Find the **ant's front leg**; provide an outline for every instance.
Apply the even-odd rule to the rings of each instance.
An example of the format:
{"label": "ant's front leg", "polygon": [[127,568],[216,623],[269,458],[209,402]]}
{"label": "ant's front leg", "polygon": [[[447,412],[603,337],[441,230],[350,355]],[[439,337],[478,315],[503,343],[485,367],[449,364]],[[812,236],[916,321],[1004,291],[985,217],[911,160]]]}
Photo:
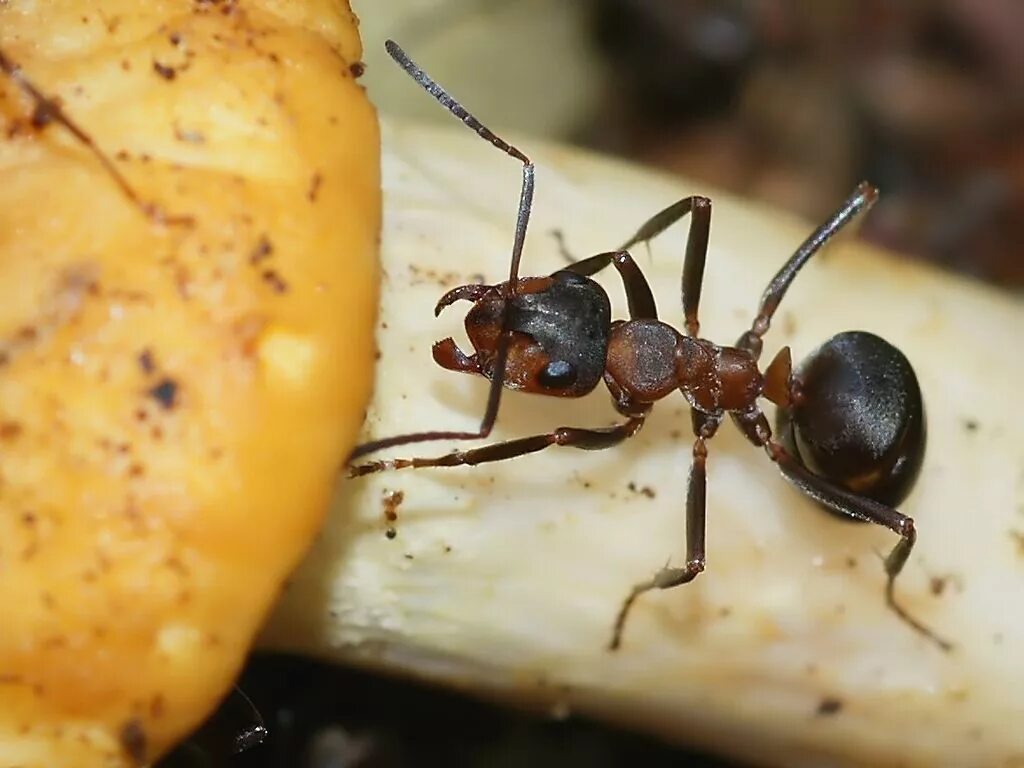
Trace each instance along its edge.
{"label": "ant's front leg", "polygon": [[561,427],[549,433],[511,440],[479,448],[452,452],[438,457],[382,460],[349,467],[348,477],[356,477],[378,472],[409,468],[464,466],[500,461],[540,451],[554,445],[566,446],[587,450],[599,450],[612,447],[635,435],[643,425],[650,407],[646,406],[624,422],[607,428],[587,429],[572,427]]}
{"label": "ant's front leg", "polygon": [[807,496],[839,513],[859,520],[884,526],[901,537],[885,559],[884,566],[887,577],[885,594],[887,606],[905,623],[945,651],[951,650],[953,645],[911,615],[896,601],[894,589],[895,581],[908,559],[916,541],[916,530],[913,519],[888,506],[869,498],[848,491],[810,472],[780,444],[773,440],[767,420],[759,408],[741,414],[733,414],[734,420],[746,437],[758,447],[764,447],[768,455],[788,480]]}
{"label": "ant's front leg", "polygon": [[682,568],[664,567],[649,580],[635,585],[623,603],[615,620],[609,650],[617,650],[621,645],[622,636],[628,615],[637,598],[645,592],[656,589],[667,589],[688,583],[705,569],[706,500],[706,462],[707,456],[706,441],[713,437],[722,421],[722,414],[711,415],[692,410],[693,427],[696,437],[693,448],[686,503],[686,562]]}

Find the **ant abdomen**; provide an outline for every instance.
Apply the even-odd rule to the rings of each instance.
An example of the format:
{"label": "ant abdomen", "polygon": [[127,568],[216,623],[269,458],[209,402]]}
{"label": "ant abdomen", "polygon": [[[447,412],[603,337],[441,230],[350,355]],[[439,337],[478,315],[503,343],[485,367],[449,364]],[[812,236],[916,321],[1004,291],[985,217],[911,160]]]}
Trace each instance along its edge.
{"label": "ant abdomen", "polygon": [[[924,406],[915,371],[901,351],[885,340],[869,332],[851,331],[837,334],[809,355],[793,373],[792,400],[789,408],[779,408],[776,417],[778,438],[811,471],[853,492],[893,507],[905,499],[916,482],[925,453],[926,433]],[[844,519],[858,519],[843,514]]]}

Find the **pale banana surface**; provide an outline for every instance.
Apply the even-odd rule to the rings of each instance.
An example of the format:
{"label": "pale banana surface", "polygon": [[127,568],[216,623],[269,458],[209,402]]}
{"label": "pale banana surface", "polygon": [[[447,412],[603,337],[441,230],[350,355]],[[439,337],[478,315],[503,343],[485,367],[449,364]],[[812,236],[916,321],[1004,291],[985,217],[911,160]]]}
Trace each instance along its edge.
{"label": "pale banana surface", "polygon": [[[709,445],[708,570],[690,585],[639,599],[618,654],[606,651],[613,618],[630,586],[683,555],[686,477],[692,440],[686,403],[678,396],[660,402],[641,434],[620,448],[596,453],[561,448],[488,466],[394,472],[340,482],[333,516],[266,628],[263,645],[379,668],[566,714],[577,711],[764,765],[1024,766],[1024,415],[1014,401],[1024,368],[1020,358],[1024,305],[1011,296],[889,257],[846,237],[810,263],[791,289],[766,339],[764,361],[788,343],[797,361],[837,331],[863,328],[900,346],[916,368],[926,400],[930,444],[918,488],[901,508],[918,523],[919,543],[896,588],[908,610],[956,644],[946,655],[899,621],[884,605],[881,554],[895,542],[889,531],[837,520],[808,502],[729,424]],[[519,166],[463,130],[425,130],[391,122],[384,131],[384,286],[376,398],[367,418],[368,437],[416,430],[476,428],[486,395],[486,381],[441,370],[430,360],[430,343],[451,334],[464,345],[462,303],[433,319],[433,305],[446,288],[463,283],[505,279],[518,190]],[[526,141],[520,146],[538,162],[538,188],[522,273],[544,275],[563,264],[549,230],[560,227],[579,257],[617,246],[650,215],[685,194],[708,194],[714,201],[711,241],[701,307],[702,335],[727,344],[748,326],[764,285],[813,226],[706,189],[612,162]],[[493,440],[539,433],[561,425],[601,426],[616,418],[606,394],[600,391],[580,402],[506,393]],[[662,318],[681,326],[679,292],[684,224],[635,254],[654,286]],[[394,540],[385,537],[384,500],[388,491],[403,491]],[[453,446],[446,442],[398,450],[400,456],[442,454]],[[623,295],[612,270],[603,280],[622,318]]]}

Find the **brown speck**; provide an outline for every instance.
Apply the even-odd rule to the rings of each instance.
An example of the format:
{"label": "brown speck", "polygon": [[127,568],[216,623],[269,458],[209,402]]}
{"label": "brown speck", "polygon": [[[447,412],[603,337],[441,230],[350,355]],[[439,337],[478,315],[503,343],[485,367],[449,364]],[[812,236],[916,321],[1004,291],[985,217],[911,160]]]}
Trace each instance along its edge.
{"label": "brown speck", "polygon": [[978,420],[971,418],[964,418],[963,423],[964,429],[969,432],[974,432],[978,430],[980,426]]}
{"label": "brown speck", "polygon": [[449,545],[445,545],[443,549],[444,553],[448,554],[452,552],[452,547]]}
{"label": "brown speck", "polygon": [[138,356],[138,362],[141,369],[144,374],[149,375],[155,371],[156,365],[152,350],[146,347]]}
{"label": "brown speck", "polygon": [[644,496],[649,499],[653,499],[657,496],[655,492],[650,486],[639,486],[634,482],[631,481],[627,486],[630,491]]}
{"label": "brown speck", "polygon": [[842,709],[844,705],[842,700],[836,697],[826,696],[820,700],[816,712],[817,716],[824,717],[837,715]]}
{"label": "brown speck", "polygon": [[288,284],[276,270],[268,269],[261,272],[261,277],[277,294],[282,294],[288,292]]}
{"label": "brown speck", "polygon": [[312,177],[307,192],[307,199],[312,203],[316,202],[323,180],[322,174],[315,172]]}
{"label": "brown speck", "polygon": [[168,377],[165,377],[147,392],[152,397],[166,410],[171,410],[176,406],[178,399],[178,385],[176,381]]}
{"label": "brown speck", "polygon": [[182,41],[182,35],[177,31],[170,33],[169,38],[168,38],[171,44],[176,47],[180,45]]}
{"label": "brown speck", "polygon": [[858,566],[858,560],[852,556],[848,556],[845,561],[848,568],[853,569]]}
{"label": "brown speck", "polygon": [[358,61],[353,63],[349,67],[349,72],[354,78],[358,78],[362,77],[365,72],[366,67],[364,62]]}
{"label": "brown speck", "polygon": [[398,509],[404,500],[404,492],[400,491],[386,491],[383,495],[382,502],[383,510],[385,519],[390,522],[395,522],[398,518]]}
{"label": "brown speck", "polygon": [[119,738],[122,748],[134,765],[143,766],[147,761],[147,737],[141,721],[137,718],[132,718],[121,727]]}
{"label": "brown speck", "polygon": [[410,561],[414,559],[414,555],[410,553],[405,553],[404,556],[405,559],[410,560]]}
{"label": "brown speck", "polygon": [[179,126],[175,126],[174,131],[176,139],[181,142],[186,143],[199,145],[204,144],[206,140],[204,134],[198,130],[184,129]]}
{"label": "brown speck", "polygon": [[256,265],[266,260],[272,255],[274,250],[273,245],[266,234],[260,236],[260,238],[250,254],[249,259],[250,264]]}
{"label": "brown speck", "polygon": [[154,71],[161,77],[169,81],[173,80],[176,76],[176,71],[172,66],[166,65],[154,60],[153,65]]}
{"label": "brown speck", "polygon": [[1018,530],[1012,529],[1007,533],[1016,545],[1018,557],[1024,557],[1024,533]]}
{"label": "brown speck", "polygon": [[14,440],[22,434],[23,428],[21,424],[15,421],[4,421],[0,423],[0,439],[7,441]]}
{"label": "brown speck", "polygon": [[942,595],[946,588],[948,581],[945,577],[931,577],[929,581],[931,594],[937,597]]}
{"label": "brown speck", "polygon": [[162,694],[156,694],[150,701],[149,706],[149,710],[151,718],[156,719],[160,718],[164,714],[165,708],[165,700]]}
{"label": "brown speck", "polygon": [[397,531],[394,527],[390,527],[385,530],[385,535],[387,539],[392,540],[397,537]]}

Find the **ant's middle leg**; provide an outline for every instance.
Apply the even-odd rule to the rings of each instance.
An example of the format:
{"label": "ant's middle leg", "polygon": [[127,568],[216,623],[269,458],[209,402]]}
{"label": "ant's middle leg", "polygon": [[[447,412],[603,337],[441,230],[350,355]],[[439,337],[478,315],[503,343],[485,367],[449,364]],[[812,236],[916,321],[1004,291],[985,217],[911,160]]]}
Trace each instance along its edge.
{"label": "ant's middle leg", "polygon": [[649,411],[648,406],[620,424],[607,428],[587,429],[571,427],[561,427],[549,433],[511,440],[474,449],[452,452],[439,457],[427,458],[394,459],[370,462],[360,465],[351,466],[348,471],[348,477],[356,477],[377,472],[408,468],[462,466],[501,461],[540,451],[554,445],[566,446],[587,450],[599,450],[612,447],[633,436],[640,430]]}
{"label": "ant's middle leg", "polygon": [[884,526],[901,537],[883,562],[887,577],[885,593],[886,604],[902,621],[945,651],[951,650],[953,645],[911,615],[895,599],[895,581],[908,559],[916,541],[916,530],[913,519],[892,508],[871,499],[848,491],[810,472],[780,444],[773,440],[767,419],[758,407],[748,412],[733,415],[734,420],[748,440],[758,447],[763,447],[785,477],[804,494],[839,513],[859,520]]}
{"label": "ant's middle leg", "polygon": [[686,562],[682,568],[664,567],[650,579],[634,586],[624,601],[614,623],[612,637],[608,647],[613,651],[619,649],[628,615],[637,598],[643,593],[656,589],[667,589],[688,583],[705,569],[706,497],[706,462],[707,456],[706,441],[713,437],[722,421],[722,415],[709,415],[692,409],[693,428],[696,435],[688,484],[686,504]]}
{"label": "ant's middle leg", "polygon": [[619,274],[626,293],[630,317],[634,319],[644,318],[657,319],[657,310],[652,291],[646,278],[628,251],[621,249],[620,250],[600,253],[577,262],[561,271],[587,276],[594,274],[610,264],[614,265]]}
{"label": "ant's middle leg", "polygon": [[[620,251],[624,251],[639,243],[646,243],[687,215],[692,213],[692,222],[687,238],[682,277],[682,298],[686,331],[689,336],[696,338],[699,334],[698,312],[709,239],[712,204],[708,198],[700,196],[690,196],[676,202],[656,214],[643,224],[630,239],[621,246]],[[599,256],[574,262],[567,270],[588,276],[593,275],[612,262]],[[561,232],[555,231],[555,235],[559,242],[563,255],[567,254]]]}

